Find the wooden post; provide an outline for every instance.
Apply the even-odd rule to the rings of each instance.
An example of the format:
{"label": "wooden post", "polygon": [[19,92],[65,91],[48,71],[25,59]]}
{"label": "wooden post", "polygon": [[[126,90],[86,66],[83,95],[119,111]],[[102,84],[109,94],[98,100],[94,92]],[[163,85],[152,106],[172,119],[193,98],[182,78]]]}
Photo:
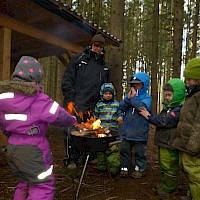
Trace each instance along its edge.
{"label": "wooden post", "polygon": [[5,147],[7,144],[7,137],[3,134],[1,130],[0,131],[0,147]]}
{"label": "wooden post", "polygon": [[[9,80],[10,78],[10,67],[11,49],[11,30],[7,28],[3,27],[4,28],[0,28],[0,80]],[[6,146],[7,144],[7,138],[0,130],[0,146]]]}

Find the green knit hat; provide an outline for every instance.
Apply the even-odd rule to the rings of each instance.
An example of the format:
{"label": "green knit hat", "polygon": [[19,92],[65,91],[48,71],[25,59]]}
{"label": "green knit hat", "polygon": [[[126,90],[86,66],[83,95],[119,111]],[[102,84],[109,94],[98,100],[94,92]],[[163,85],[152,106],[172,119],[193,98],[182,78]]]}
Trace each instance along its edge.
{"label": "green knit hat", "polygon": [[184,77],[194,79],[198,79],[196,80],[200,79],[200,58],[192,58],[194,59],[189,60],[187,64],[186,65],[184,72]]}

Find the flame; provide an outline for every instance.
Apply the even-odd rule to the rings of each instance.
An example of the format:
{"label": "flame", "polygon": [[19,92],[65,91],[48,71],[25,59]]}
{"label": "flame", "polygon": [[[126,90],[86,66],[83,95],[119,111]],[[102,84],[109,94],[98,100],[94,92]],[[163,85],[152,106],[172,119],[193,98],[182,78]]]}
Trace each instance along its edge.
{"label": "flame", "polygon": [[101,122],[101,121],[102,120],[98,119],[92,123],[92,128],[93,130],[101,128],[101,124],[100,126]]}
{"label": "flame", "polygon": [[69,102],[66,109],[67,112],[74,116],[78,115],[78,114],[74,106],[74,102]]}
{"label": "flame", "polygon": [[[79,117],[83,122],[83,113],[81,112],[77,112],[76,108],[74,104],[75,103],[71,101],[71,102],[68,103],[66,110],[67,112],[76,117]],[[90,117],[91,115],[90,113],[90,115],[88,114]]]}
{"label": "flame", "polygon": [[86,123],[82,122],[81,125],[86,129],[93,129],[92,123],[88,120]]}

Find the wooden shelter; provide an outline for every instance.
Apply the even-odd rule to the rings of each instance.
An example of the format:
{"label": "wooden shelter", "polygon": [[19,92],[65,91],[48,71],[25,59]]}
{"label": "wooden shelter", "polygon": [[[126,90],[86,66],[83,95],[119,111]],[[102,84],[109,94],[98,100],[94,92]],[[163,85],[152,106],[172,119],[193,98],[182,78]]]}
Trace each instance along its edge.
{"label": "wooden shelter", "polygon": [[10,76],[10,62],[12,66],[18,60],[21,55],[31,55],[38,58],[56,55],[60,56],[64,53],[80,52],[83,48],[90,43],[92,37],[98,29],[104,36],[107,44],[110,44],[118,47],[120,44],[118,39],[82,16],[74,11],[70,7],[55,0],[1,0],[0,3],[0,72],[0,79],[8,79]]}
{"label": "wooden shelter", "polygon": [[118,47],[120,46],[120,41],[115,37],[95,24],[74,11],[69,7],[58,0],[0,0],[0,80],[10,79],[13,69],[16,63],[22,55],[30,55],[37,58],[41,58],[56,55],[65,66],[68,61],[62,55],[67,53],[69,60],[73,53],[81,52],[84,47],[90,43],[91,39],[96,32],[99,31],[103,34],[106,40],[106,44]]}

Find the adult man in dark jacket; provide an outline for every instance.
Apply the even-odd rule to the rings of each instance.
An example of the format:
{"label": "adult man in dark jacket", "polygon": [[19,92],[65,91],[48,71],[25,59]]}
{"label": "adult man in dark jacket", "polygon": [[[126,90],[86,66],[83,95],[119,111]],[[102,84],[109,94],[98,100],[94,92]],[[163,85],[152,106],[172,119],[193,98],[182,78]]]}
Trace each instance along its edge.
{"label": "adult man in dark jacket", "polygon": [[[104,47],[105,41],[104,37],[100,34],[96,34],[92,39],[91,46],[86,47],[86,49],[81,53],[76,55],[70,60],[69,65],[64,74],[61,88],[63,93],[64,99],[64,107],[68,107],[67,106],[69,102],[73,102],[77,112],[83,112],[83,121],[87,120],[88,111],[92,111],[100,98],[99,93],[101,85],[109,80],[109,70],[108,66],[105,61],[104,52]],[[65,133],[65,142],[67,155],[69,153],[69,154],[65,160],[65,164],[69,165],[73,161],[76,163],[80,156],[79,151],[73,144],[70,140],[68,145],[67,143],[68,137],[66,136],[70,134],[71,130],[68,129]],[[68,150],[67,146],[69,146],[69,151]],[[73,162],[73,167],[75,166]]]}

